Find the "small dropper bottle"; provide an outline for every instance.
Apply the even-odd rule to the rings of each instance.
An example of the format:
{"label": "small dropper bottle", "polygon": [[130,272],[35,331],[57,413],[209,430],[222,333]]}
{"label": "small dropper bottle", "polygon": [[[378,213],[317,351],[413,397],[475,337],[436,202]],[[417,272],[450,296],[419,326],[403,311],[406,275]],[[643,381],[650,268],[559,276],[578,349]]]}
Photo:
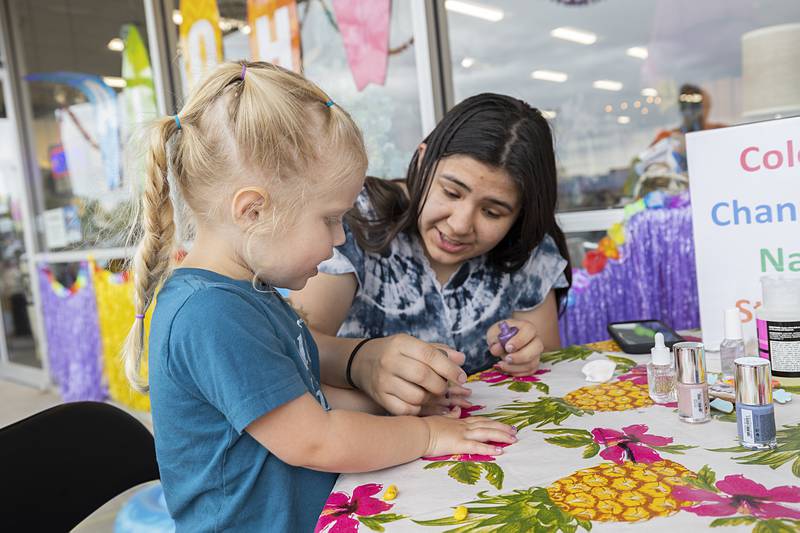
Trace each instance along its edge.
{"label": "small dropper bottle", "polygon": [[721,371],[725,379],[733,378],[734,370],[734,361],[745,356],[745,345],[742,333],[742,326],[739,314],[739,310],[736,308],[725,309],[724,316],[724,339],[720,346]]}
{"label": "small dropper bottle", "polygon": [[670,349],[665,346],[663,334],[659,332],[655,334],[655,345],[651,350],[651,362],[647,364],[647,368],[649,395],[654,402],[659,403],[668,403],[677,401],[676,384],[676,370],[673,364],[672,355]]}

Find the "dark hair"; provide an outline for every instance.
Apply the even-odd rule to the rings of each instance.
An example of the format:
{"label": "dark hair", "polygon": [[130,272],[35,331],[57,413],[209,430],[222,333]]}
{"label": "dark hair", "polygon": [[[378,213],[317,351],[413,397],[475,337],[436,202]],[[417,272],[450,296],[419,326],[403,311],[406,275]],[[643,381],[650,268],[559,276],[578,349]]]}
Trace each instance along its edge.
{"label": "dark hair", "polygon": [[[451,109],[424,141],[427,147],[421,161],[417,150],[409,165],[406,179],[407,193],[395,182],[367,177],[366,187],[375,214],[367,218],[355,208],[348,213],[347,220],[360,246],[369,252],[384,253],[398,233],[418,234],[417,222],[427,197],[438,162],[448,156],[465,155],[489,166],[504,170],[520,188],[522,207],[519,216],[503,239],[488,254],[488,262],[502,272],[513,272],[520,269],[548,233],[554,239],[560,253],[568,262],[565,275],[570,285],[572,276],[565,236],[555,220],[557,197],[557,179],[553,139],[549,125],[538,110],[513,97],[485,92],[466,99]],[[559,304],[563,301],[568,288],[556,289]]]}

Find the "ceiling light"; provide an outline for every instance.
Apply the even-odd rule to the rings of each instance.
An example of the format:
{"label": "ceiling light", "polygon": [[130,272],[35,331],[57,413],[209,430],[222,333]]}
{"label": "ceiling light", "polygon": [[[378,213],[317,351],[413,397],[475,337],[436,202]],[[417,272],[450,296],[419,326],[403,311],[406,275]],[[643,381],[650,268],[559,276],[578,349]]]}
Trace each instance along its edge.
{"label": "ceiling light", "polygon": [[593,82],[593,88],[611,91],[619,91],[623,88],[623,84],[619,81],[607,80],[597,80]]}
{"label": "ceiling light", "polygon": [[581,30],[569,27],[559,27],[552,30],[550,34],[552,37],[578,43],[580,44],[589,45],[594,44],[597,40],[597,35],[591,32]]}
{"label": "ceiling light", "polygon": [[622,103],[621,101],[620,108],[622,110],[626,110],[628,107],[628,103],[624,101]]}
{"label": "ceiling light", "polygon": [[504,12],[499,9],[469,2],[458,0],[446,0],[445,6],[447,10],[461,14],[483,19],[488,21],[495,22],[502,20],[504,17]]}
{"label": "ceiling light", "polygon": [[658,91],[654,88],[645,88],[641,90],[641,95],[647,97],[654,97],[658,95]]}
{"label": "ceiling light", "polygon": [[534,79],[555,82],[561,83],[565,82],[568,78],[567,74],[562,72],[546,70],[536,70],[531,73],[531,77]]}
{"label": "ceiling light", "polygon": [[122,39],[117,37],[110,40],[107,44],[107,48],[112,51],[121,52],[124,50],[124,43]]}
{"label": "ceiling light", "polygon": [[648,58],[648,49],[645,47],[631,47],[626,50],[626,55],[643,60]]}
{"label": "ceiling light", "polygon": [[475,63],[475,59],[471,57],[466,57],[462,59],[461,64],[462,67],[467,69],[472,67]]}
{"label": "ceiling light", "polygon": [[618,116],[617,119],[617,123],[622,124],[626,124],[630,123],[630,117],[626,116]]}
{"label": "ceiling light", "polygon": [[613,111],[613,106],[609,104],[607,104],[604,108],[605,112],[609,113]]}
{"label": "ceiling light", "polygon": [[638,100],[636,100],[633,105],[634,105],[634,107],[638,109],[639,108],[641,107],[641,102]]}
{"label": "ceiling light", "polygon": [[126,83],[125,79],[121,77],[111,76],[102,77],[104,83],[108,86],[114,88],[122,88],[126,87]]}
{"label": "ceiling light", "polygon": [[649,111],[647,107],[643,107],[641,110],[641,114],[646,115],[650,112]]}
{"label": "ceiling light", "polygon": [[173,23],[177,25],[181,25],[183,21],[183,17],[180,11],[181,10],[175,9],[172,13],[172,19]]}
{"label": "ceiling light", "polygon": [[654,100],[653,96],[649,96],[646,98],[646,102],[649,104],[651,104],[655,101]]}
{"label": "ceiling light", "polygon": [[654,98],[654,103],[656,104],[660,104],[662,100],[661,101],[661,97],[658,96]]}
{"label": "ceiling light", "polygon": [[245,35],[249,35],[251,32],[251,28],[249,25],[245,25],[240,28],[239,29],[240,32]]}

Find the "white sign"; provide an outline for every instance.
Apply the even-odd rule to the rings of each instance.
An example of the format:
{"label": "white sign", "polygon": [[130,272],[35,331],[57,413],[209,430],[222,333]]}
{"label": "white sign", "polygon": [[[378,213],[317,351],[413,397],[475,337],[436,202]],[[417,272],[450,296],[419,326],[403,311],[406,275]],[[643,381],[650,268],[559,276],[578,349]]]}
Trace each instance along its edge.
{"label": "white sign", "polygon": [[688,134],[686,139],[690,182],[701,323],[704,341],[711,350],[718,346],[723,337],[723,313],[725,308],[737,307],[740,311],[748,353],[756,355],[755,309],[761,306],[761,276],[779,274],[800,276],[800,117],[795,117]]}
{"label": "white sign", "polygon": [[57,208],[44,211],[43,216],[44,227],[47,244],[49,249],[62,248],[68,245],[69,241],[64,214],[62,208]]}

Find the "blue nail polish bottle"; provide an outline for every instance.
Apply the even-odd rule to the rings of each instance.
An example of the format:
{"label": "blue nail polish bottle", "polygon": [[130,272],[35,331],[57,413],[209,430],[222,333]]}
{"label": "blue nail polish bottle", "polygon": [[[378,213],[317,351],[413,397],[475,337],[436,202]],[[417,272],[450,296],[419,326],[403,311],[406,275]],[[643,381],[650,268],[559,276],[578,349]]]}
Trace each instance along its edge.
{"label": "blue nail polish bottle", "polygon": [[734,359],[734,371],[736,390],[736,411],[738,436],[742,446],[749,449],[759,450],[772,449],[777,446],[776,429],[772,392],[770,362],[765,359],[757,357],[745,357]]}

